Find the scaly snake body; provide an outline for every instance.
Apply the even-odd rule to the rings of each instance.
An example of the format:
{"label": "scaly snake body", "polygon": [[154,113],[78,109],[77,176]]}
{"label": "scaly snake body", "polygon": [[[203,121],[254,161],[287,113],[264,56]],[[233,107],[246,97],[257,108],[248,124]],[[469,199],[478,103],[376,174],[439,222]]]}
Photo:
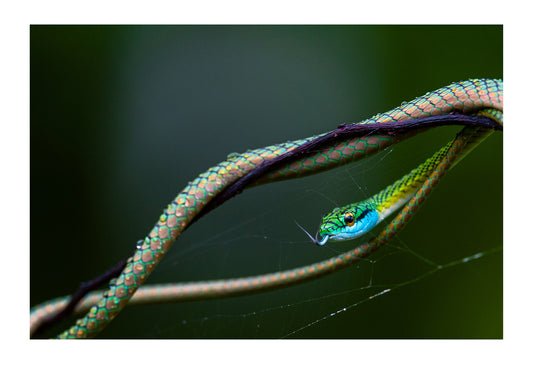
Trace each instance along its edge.
{"label": "scaly snake body", "polygon": [[[152,230],[132,256],[127,265],[117,278],[112,280],[109,287],[84,317],[59,337],[65,338],[84,338],[94,336],[110,322],[130,300],[168,250],[172,244],[207,204],[228,187],[263,164],[285,154],[322,136],[316,136],[233,155],[200,175],[186,186],[167,207]],[[246,278],[206,282],[165,285],[141,290],[134,296],[137,301],[155,298],[161,301],[178,299],[187,300],[238,294],[290,284],[320,276],[351,264],[378,248],[402,228],[453,162],[492,131],[465,128],[448,147],[445,153],[402,211],[378,236],[354,250],[322,262],[296,269]],[[455,83],[427,94],[385,113],[377,115],[359,124],[388,123],[423,118],[452,113],[473,114],[484,109],[490,110],[484,116],[495,115],[494,119],[501,121],[500,115],[503,111],[503,80],[478,79]],[[258,179],[254,184],[258,184],[312,174],[369,156],[413,135],[414,131],[401,134],[378,133],[344,140],[324,148],[275,170]],[[65,304],[66,299],[62,298],[33,309],[31,315],[31,328],[46,315]]]}

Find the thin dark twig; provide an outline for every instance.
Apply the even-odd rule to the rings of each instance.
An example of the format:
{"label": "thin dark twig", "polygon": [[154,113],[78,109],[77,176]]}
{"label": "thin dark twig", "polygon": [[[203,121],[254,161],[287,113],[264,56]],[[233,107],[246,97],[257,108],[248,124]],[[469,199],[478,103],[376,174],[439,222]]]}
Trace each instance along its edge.
{"label": "thin dark twig", "polygon": [[226,201],[240,193],[258,179],[266,174],[294,161],[311,154],[327,146],[355,137],[367,136],[371,133],[393,136],[403,134],[415,130],[421,130],[441,126],[469,126],[502,131],[504,127],[494,120],[481,116],[473,116],[461,114],[448,114],[439,116],[395,122],[383,123],[341,125],[336,129],[322,136],[301,145],[288,152],[262,163],[247,174],[229,186],[207,203],[191,221],[189,226]]}
{"label": "thin dark twig", "polygon": [[36,337],[40,333],[51,326],[67,317],[73,312],[77,304],[82,300],[85,295],[111,279],[117,277],[125,267],[129,258],[126,258],[110,269],[94,279],[89,281],[80,283],[78,290],[72,295],[68,304],[60,311],[55,315],[49,318],[45,319],[35,331],[32,337]]}

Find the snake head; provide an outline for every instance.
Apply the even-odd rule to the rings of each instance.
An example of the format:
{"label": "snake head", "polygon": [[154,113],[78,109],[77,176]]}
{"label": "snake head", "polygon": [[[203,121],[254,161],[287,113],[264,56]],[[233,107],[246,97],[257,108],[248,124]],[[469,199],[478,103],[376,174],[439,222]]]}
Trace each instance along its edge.
{"label": "snake head", "polygon": [[[371,230],[379,221],[379,215],[373,203],[367,201],[349,205],[341,208],[336,208],[323,217],[316,237],[318,245],[324,245],[328,240],[337,241],[354,239]],[[319,241],[319,236],[322,239]]]}

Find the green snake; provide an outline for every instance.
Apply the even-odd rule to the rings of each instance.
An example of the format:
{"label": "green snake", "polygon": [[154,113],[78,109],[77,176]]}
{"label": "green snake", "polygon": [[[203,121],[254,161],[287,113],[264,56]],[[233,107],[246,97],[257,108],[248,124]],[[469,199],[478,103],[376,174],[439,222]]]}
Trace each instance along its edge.
{"label": "green snake", "polygon": [[[80,311],[90,307],[86,315],[58,337],[65,338],[84,338],[94,336],[106,326],[134,296],[132,303],[178,300],[190,300],[241,294],[288,285],[322,276],[357,262],[385,243],[404,226],[448,169],[456,163],[493,131],[466,127],[454,139],[418,168],[357,207],[352,205],[335,210],[324,218],[319,231],[323,244],[329,239],[353,238],[363,233],[348,232],[345,226],[359,219],[366,230],[373,226],[407,202],[403,209],[379,235],[355,249],[321,262],[290,270],[243,278],[143,287],[138,290],[180,234],[194,221],[204,208],[227,188],[260,166],[319,138],[325,134],[232,155],[200,175],[186,186],[168,206],[146,238],[140,244],[119,276],[111,281],[107,290],[89,295],[79,306]],[[422,119],[453,113],[484,116],[503,124],[503,80],[477,79],[458,82],[429,93],[387,112],[368,119],[358,124],[388,124],[413,119]],[[294,160],[259,178],[254,185],[313,174],[367,157],[418,133],[416,130],[404,133],[377,132],[370,135],[350,138],[319,149],[310,155]],[[69,297],[62,297],[32,308],[30,318],[30,333],[41,321],[66,305]],[[352,216],[346,216],[348,209]]]}
{"label": "green snake", "polygon": [[[358,203],[350,204],[340,208],[336,208],[323,217],[316,236],[312,237],[307,231],[297,224],[309,237],[316,245],[323,246],[328,240],[335,241],[342,241],[356,238],[368,232],[412,198],[423,183],[428,178],[451,148],[453,141],[450,141],[433,155],[416,168],[381,191],[367,199]],[[503,123],[503,113],[482,110],[476,114],[496,118],[498,122]],[[464,150],[451,167],[456,165],[472,148],[479,144],[480,140],[470,142],[470,148]]]}

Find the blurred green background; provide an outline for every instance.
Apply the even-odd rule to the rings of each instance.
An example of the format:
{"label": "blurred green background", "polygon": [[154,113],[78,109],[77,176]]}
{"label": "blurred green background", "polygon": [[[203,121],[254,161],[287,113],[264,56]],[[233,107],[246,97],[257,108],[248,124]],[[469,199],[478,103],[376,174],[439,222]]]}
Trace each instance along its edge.
{"label": "blurred green background", "polygon": [[[146,236],[160,214],[186,183],[230,154],[328,131],[343,122],[357,122],[457,80],[503,77],[503,27],[497,26],[31,26],[30,33],[31,102],[30,155],[30,305],[73,292],[81,281],[90,280],[133,252],[137,240]],[[503,136],[497,132],[448,174],[416,216],[390,247],[383,248],[369,260],[317,281],[258,295],[199,302],[127,307],[100,335],[109,338],[278,338],[283,336],[306,338],[499,338],[503,337]],[[384,188],[430,155],[458,130],[453,128],[427,132],[358,164],[302,179],[250,189],[205,217],[184,233],[148,280],[149,284],[247,276],[300,266],[322,260],[356,246],[361,240],[316,248],[294,224],[295,219],[314,233],[322,215],[335,206],[360,200]],[[395,284],[408,282],[432,268],[422,258],[443,265],[481,252],[483,257],[448,268],[368,301],[371,296]],[[46,334],[66,328],[65,323]]]}

